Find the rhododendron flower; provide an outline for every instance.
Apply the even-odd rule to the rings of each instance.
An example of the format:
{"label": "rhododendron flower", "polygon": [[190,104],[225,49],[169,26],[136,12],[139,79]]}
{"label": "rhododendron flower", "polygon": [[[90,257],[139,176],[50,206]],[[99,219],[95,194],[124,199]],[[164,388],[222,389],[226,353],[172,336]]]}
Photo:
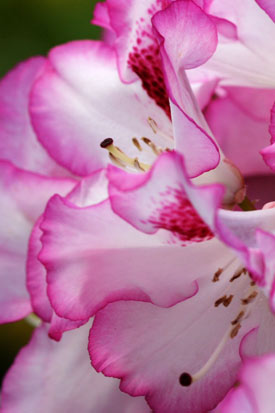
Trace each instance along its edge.
{"label": "rhododendron flower", "polygon": [[[103,391],[118,399],[118,411],[140,411],[200,413],[214,409],[235,382],[241,362],[250,356],[274,351],[274,307],[274,209],[271,203],[262,209],[244,212],[239,209],[253,208],[248,198],[243,176],[267,172],[258,150],[266,145],[268,117],[275,96],[270,84],[243,82],[236,71],[220,71],[230,44],[233,51],[243,50],[240,34],[249,20],[233,18],[235,8],[225,1],[223,10],[216,1],[155,1],[145,2],[108,0],[97,8],[94,21],[101,24],[109,34],[105,43],[84,41],[70,43],[53,49],[39,74],[31,78],[24,102],[28,105],[32,126],[26,145],[37,137],[39,158],[43,152],[51,180],[68,172],[83,177],[77,185],[70,177],[71,187],[50,199],[44,212],[39,207],[29,242],[27,265],[27,284],[33,310],[43,321],[28,347],[22,351],[4,381],[3,404],[7,412],[23,406],[26,411],[36,410],[45,397],[50,399],[44,410],[110,410],[110,403],[105,404],[87,390],[88,386],[102,387],[107,380],[87,370],[87,354],[80,348],[88,337],[89,317],[96,316],[89,336],[89,351],[94,369],[121,380],[121,390],[133,396],[145,396],[149,406],[141,399],[129,398],[116,392],[113,379]],[[262,133],[247,157],[247,147],[235,141],[255,128]],[[64,380],[55,379],[46,386],[48,375],[56,378],[56,360],[62,359],[60,366]],[[254,3],[253,13],[273,25],[268,15]],[[38,364],[47,363],[49,370],[41,373],[31,363],[32,354]],[[23,370],[36,387],[35,398],[30,395]],[[251,97],[264,99],[264,105],[248,104]],[[7,159],[20,158],[19,154],[9,149]],[[109,159],[117,165],[104,169]],[[79,404],[70,403],[70,397],[80,399]],[[76,373],[74,377],[67,377],[68,368]],[[60,395],[68,392],[74,390],[65,400]],[[48,341],[47,334],[61,342]],[[226,128],[226,123],[235,122],[234,127]],[[75,386],[81,376],[83,386]],[[76,327],[81,327],[74,331],[62,333]],[[210,128],[201,110],[204,109]]]}

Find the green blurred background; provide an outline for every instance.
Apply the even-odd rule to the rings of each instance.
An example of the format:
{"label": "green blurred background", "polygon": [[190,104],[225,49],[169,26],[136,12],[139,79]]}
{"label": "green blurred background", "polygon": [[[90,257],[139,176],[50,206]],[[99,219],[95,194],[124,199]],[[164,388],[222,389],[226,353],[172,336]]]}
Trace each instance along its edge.
{"label": "green blurred background", "polygon": [[[1,53],[0,64],[0,75],[1,77],[11,68],[17,63],[33,55],[45,55],[51,47],[71,40],[97,38],[101,35],[99,28],[91,25],[90,22],[96,0],[0,0],[0,49]],[[32,329],[24,320],[20,322],[11,324],[4,326],[0,326],[0,381],[20,348],[28,342]]]}

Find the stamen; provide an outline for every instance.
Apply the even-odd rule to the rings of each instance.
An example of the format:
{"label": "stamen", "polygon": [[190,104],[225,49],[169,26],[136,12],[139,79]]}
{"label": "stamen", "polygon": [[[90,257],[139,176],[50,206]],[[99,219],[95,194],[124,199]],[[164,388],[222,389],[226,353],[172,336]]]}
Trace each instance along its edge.
{"label": "stamen", "polygon": [[249,304],[255,299],[258,294],[258,293],[255,289],[249,296],[241,300],[242,304],[245,305]]}
{"label": "stamen", "polygon": [[155,134],[158,132],[158,126],[155,120],[150,117],[149,116],[147,120],[149,125]]}
{"label": "stamen", "polygon": [[40,326],[42,321],[41,320],[40,318],[33,313],[29,314],[27,317],[26,316],[24,320],[30,325],[35,328],[39,327]]}
{"label": "stamen", "polygon": [[173,136],[171,136],[167,134],[160,130],[160,129],[156,121],[150,117],[148,117],[147,121],[154,134],[157,134],[165,138],[166,139],[173,140]]}
{"label": "stamen", "polygon": [[232,293],[231,295],[227,297],[226,295],[222,296],[221,298],[217,299],[214,305],[216,306],[214,307],[218,307],[221,303],[222,304],[226,307],[228,307],[231,302],[233,298],[233,297]]}
{"label": "stamen", "polygon": [[237,336],[238,333],[241,327],[241,325],[239,322],[231,331],[230,336],[232,339]]}
{"label": "stamen", "polygon": [[220,267],[215,273],[213,277],[212,282],[216,282],[219,281],[219,278],[223,271],[222,267],[221,269]]}
{"label": "stamen", "polygon": [[238,324],[242,319],[245,313],[246,312],[242,310],[238,315],[231,323],[233,325]]}
{"label": "stamen", "polygon": [[238,279],[244,272],[244,275],[247,271],[244,267],[242,268],[237,270],[234,274],[230,280],[230,282],[232,282],[236,279]]}
{"label": "stamen", "polygon": [[150,139],[146,137],[142,137],[141,140],[147,145],[151,148],[155,155],[157,155],[157,156],[161,154],[162,153],[162,149],[158,148],[157,147]]}
{"label": "stamen", "polygon": [[124,153],[120,148],[116,147],[113,143],[113,139],[112,138],[108,138],[104,140],[103,140],[100,145],[101,147],[108,150],[110,159],[116,164],[123,167],[128,166],[139,170],[140,171],[146,171],[150,169],[150,165],[140,162],[139,162],[137,158],[131,158]]}
{"label": "stamen", "polygon": [[[253,290],[246,299],[241,300],[242,304],[239,312],[237,316],[232,320],[230,325],[227,329],[224,335],[218,345],[202,368],[196,373],[192,375],[186,372],[182,373],[179,379],[180,384],[186,387],[197,381],[203,377],[207,373],[218,358],[229,338],[233,339],[237,336],[239,331],[241,327],[241,323],[249,314],[247,310],[248,309],[247,304],[249,304],[254,300],[257,295],[257,291]],[[228,297],[225,295],[219,299],[215,302],[215,306],[228,301],[232,302],[233,294]]]}
{"label": "stamen", "polygon": [[132,141],[136,148],[140,151],[142,151],[142,147],[139,142],[137,138],[135,136],[134,138],[133,136]]}

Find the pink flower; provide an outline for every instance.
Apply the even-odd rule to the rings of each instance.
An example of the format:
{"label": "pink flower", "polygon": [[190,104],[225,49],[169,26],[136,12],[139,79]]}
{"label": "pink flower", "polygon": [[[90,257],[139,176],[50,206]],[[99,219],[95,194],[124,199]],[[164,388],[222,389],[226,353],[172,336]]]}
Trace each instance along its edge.
{"label": "pink flower", "polygon": [[[248,149],[240,145],[234,150],[234,139],[242,135],[242,131],[236,134],[233,127],[224,143],[224,106],[229,111],[230,119],[252,131],[267,127],[266,111],[248,103],[252,96],[262,96],[268,108],[274,95],[272,90],[244,88],[235,71],[225,76],[216,90],[218,67],[213,75],[211,67],[225,58],[228,45],[240,48],[239,31],[243,27],[230,15],[231,6],[225,2],[225,12],[219,10],[216,1],[158,1],[142,2],[109,0],[97,8],[95,20],[109,31],[108,42],[76,41],[53,49],[38,73],[32,74],[24,94],[26,124],[25,157],[7,141],[5,158],[26,164],[32,171],[48,174],[47,183],[69,181],[58,177],[70,173],[84,177],[77,185],[71,178],[69,190],[48,192],[31,217],[32,232],[30,237],[27,264],[27,284],[33,310],[45,322],[36,332],[30,345],[22,351],[4,382],[3,405],[8,413],[24,405],[25,411],[35,411],[46,397],[45,411],[83,409],[110,412],[110,404],[97,400],[95,394],[87,391],[88,386],[101,387],[102,377],[87,372],[87,355],[81,347],[87,336],[89,318],[96,315],[89,337],[89,352],[96,371],[121,379],[121,389],[133,396],[145,396],[150,408],[157,412],[205,412],[215,407],[235,382],[240,363],[249,355],[274,351],[274,319],[264,293],[270,298],[271,309],[275,308],[273,271],[274,229],[274,208],[245,212],[229,210],[245,200],[245,186],[239,167],[246,174],[265,171],[256,152],[264,146],[259,138],[254,153],[242,163],[241,150]],[[118,397],[118,411],[149,411],[141,399],[130,399],[115,391],[111,380],[109,397]],[[37,159],[29,155],[29,147],[37,137]],[[80,329],[65,334],[59,344],[48,340],[47,334],[59,341],[63,332],[76,327]],[[115,162],[128,171],[111,166],[106,170],[108,155]],[[204,108],[210,124],[218,132],[215,138],[200,108]],[[32,309],[27,298],[27,308],[15,317],[25,316]],[[49,370],[37,371],[36,366],[46,363]],[[219,99],[208,102],[215,88]],[[24,219],[29,212],[21,198]],[[24,248],[30,231],[30,225],[24,233]],[[53,192],[61,192],[51,198],[43,214],[43,208]],[[37,390],[34,398],[28,383]],[[227,159],[227,149],[236,165]],[[193,91],[185,72],[188,68]],[[48,376],[55,378],[47,388]],[[67,368],[76,373],[68,377]],[[59,396],[70,393],[66,400]],[[28,83],[19,79],[24,88]],[[84,385],[78,386],[80,376]]]}

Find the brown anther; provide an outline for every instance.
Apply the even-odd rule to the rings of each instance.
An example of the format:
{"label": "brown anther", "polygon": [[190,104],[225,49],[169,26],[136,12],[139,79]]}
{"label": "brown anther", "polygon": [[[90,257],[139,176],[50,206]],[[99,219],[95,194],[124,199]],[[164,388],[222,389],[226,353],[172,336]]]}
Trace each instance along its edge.
{"label": "brown anther", "polygon": [[239,323],[242,319],[245,313],[242,309],[238,315],[231,323],[233,325],[235,325]]}
{"label": "brown anther", "polygon": [[221,274],[223,271],[222,267],[221,269],[220,267],[215,273],[213,277],[212,282],[215,282],[219,281],[219,278]]}
{"label": "brown anther", "polygon": [[148,117],[148,121],[147,119],[149,125],[155,134],[157,133],[158,127],[158,126],[155,120],[150,117]]}
{"label": "brown anther", "polygon": [[241,325],[239,322],[231,331],[230,336],[232,339],[237,336],[238,333],[241,327]]}
{"label": "brown anther", "polygon": [[143,172],[146,170],[144,169],[143,169],[138,160],[138,158],[135,158],[134,160],[134,164],[135,168],[136,168],[141,171]]}
{"label": "brown anther", "polygon": [[137,138],[133,137],[132,140],[133,143],[139,151],[142,151],[142,148]]}
{"label": "brown anther", "polygon": [[214,305],[216,306],[214,307],[218,307],[221,303],[222,304],[226,307],[228,307],[232,300],[233,299],[233,295],[231,293],[231,295],[227,297],[226,295],[223,296],[217,300],[216,301]]}
{"label": "brown anther", "polygon": [[245,305],[249,304],[255,299],[258,294],[258,292],[257,291],[253,291],[249,296],[241,300],[242,304]]}
{"label": "brown anther", "polygon": [[256,285],[255,281],[251,281],[250,284],[251,286],[255,286]]}
{"label": "brown anther", "polygon": [[226,298],[226,296],[224,296],[216,300],[215,305],[214,303],[215,307],[216,307],[220,306],[219,305],[223,303]]}
{"label": "brown anther", "polygon": [[146,137],[142,137],[141,139],[145,144],[150,145],[151,144],[151,140],[150,139]]}
{"label": "brown anther", "polygon": [[236,271],[230,280],[230,282],[232,282],[236,279],[240,277],[240,276],[247,271],[245,270],[247,269],[243,268],[238,271]]}
{"label": "brown anther", "polygon": [[118,158],[111,153],[109,151],[109,157],[113,163],[120,167],[125,167],[125,163],[124,163]]}
{"label": "brown anther", "polygon": [[230,304],[233,298],[233,295],[232,294],[226,298],[223,302],[223,305],[226,307],[228,307]]}
{"label": "brown anther", "polygon": [[113,144],[113,139],[111,138],[107,138],[105,139],[100,143],[100,147],[105,148],[106,148],[111,145]]}

